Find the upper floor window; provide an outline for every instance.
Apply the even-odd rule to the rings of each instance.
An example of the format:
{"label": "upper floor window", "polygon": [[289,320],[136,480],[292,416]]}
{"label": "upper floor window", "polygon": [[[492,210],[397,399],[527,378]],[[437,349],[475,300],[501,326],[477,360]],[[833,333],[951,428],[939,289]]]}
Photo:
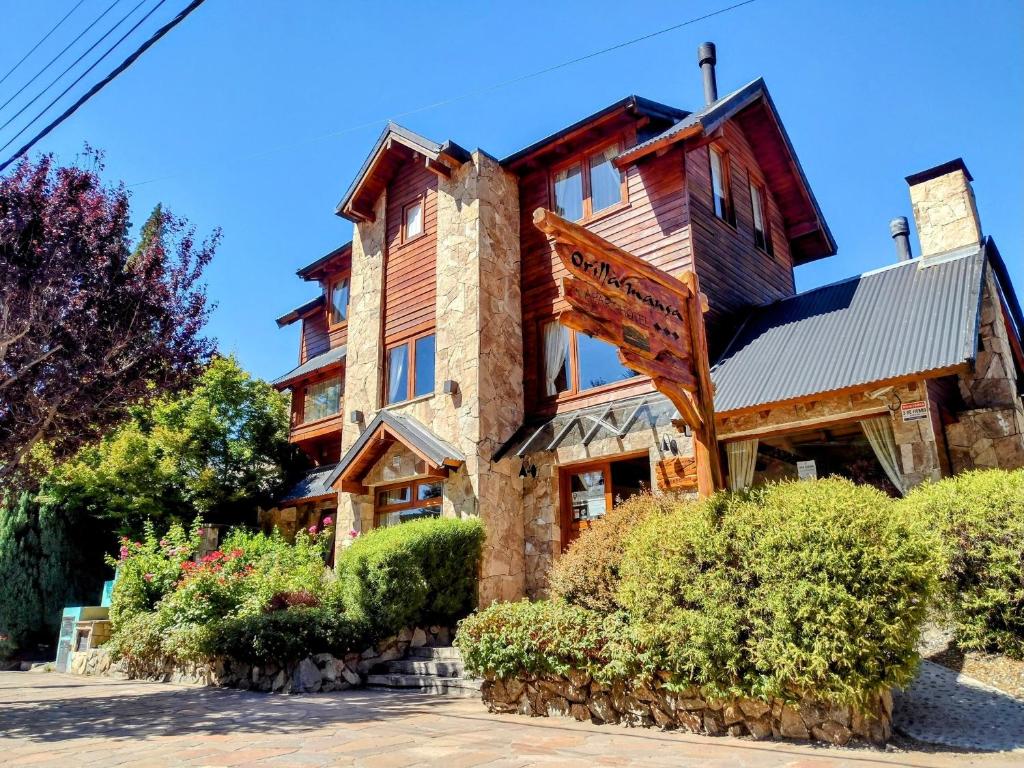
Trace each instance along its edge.
{"label": "upper floor window", "polygon": [[343,381],[341,377],[336,377],[305,386],[303,408],[303,422],[311,422],[337,414],[340,410]]}
{"label": "upper floor window", "polygon": [[344,323],[347,319],[350,289],[349,279],[348,275],[335,280],[330,284],[329,293],[329,321],[331,326],[338,325]]}
{"label": "upper floor window", "polygon": [[556,321],[545,323],[543,330],[543,357],[544,391],[547,396],[553,397],[563,393],[573,394],[614,383],[637,376],[636,372],[619,363],[616,347],[605,342],[567,328]]}
{"label": "upper floor window", "polygon": [[772,244],[767,217],[766,193],[763,187],[752,181],[750,185],[751,205],[755,245],[768,253],[772,254]]}
{"label": "upper floor window", "polygon": [[714,146],[709,146],[710,170],[711,180],[713,209],[716,216],[726,222],[733,224],[733,214],[728,167],[728,154]]}
{"label": "upper floor window", "polygon": [[431,333],[392,347],[387,351],[386,378],[386,404],[397,403],[433,393],[435,383],[435,336]]}
{"label": "upper floor window", "polygon": [[422,234],[424,230],[424,199],[421,197],[406,205],[403,210],[403,241],[408,241]]}
{"label": "upper floor window", "polygon": [[587,219],[625,200],[624,175],[615,166],[613,161],[620,151],[620,146],[617,142],[598,151],[586,154],[555,170],[552,177],[552,191],[555,212],[567,220],[574,221]]}

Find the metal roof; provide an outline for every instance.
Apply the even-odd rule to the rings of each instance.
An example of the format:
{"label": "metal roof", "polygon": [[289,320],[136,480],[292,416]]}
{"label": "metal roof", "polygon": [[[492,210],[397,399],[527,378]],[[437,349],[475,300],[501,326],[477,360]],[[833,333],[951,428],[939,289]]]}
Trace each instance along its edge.
{"label": "metal roof", "polygon": [[446,466],[465,463],[465,455],[454,446],[440,438],[415,418],[388,410],[381,410],[374,417],[335,467],[327,481],[328,485],[333,485],[347,468],[361,455],[382,425],[386,426],[404,442],[426,457],[436,466]]}
{"label": "metal roof", "polygon": [[327,367],[344,359],[346,355],[346,346],[342,345],[331,349],[326,352],[309,359],[286,374],[270,382],[272,386],[280,387],[294,380]]}
{"label": "metal roof", "polygon": [[314,279],[311,274],[319,268],[333,259],[342,255],[348,250],[351,250],[352,241],[350,240],[309,264],[297,270],[296,275],[306,280],[310,280]]}
{"label": "metal roof", "polygon": [[277,501],[277,505],[282,505],[335,495],[337,492],[332,488],[328,480],[338,464],[328,464],[311,469],[300,479],[282,496]]}
{"label": "metal roof", "polygon": [[975,355],[985,253],[982,247],[974,246],[939,257],[913,259],[784,299],[757,310],[744,324],[712,370],[716,412],[720,413],[947,368],[973,360]]}
{"label": "metal roof", "polygon": [[324,293],[320,295],[302,305],[279,317],[275,321],[278,327],[284,327],[291,324],[312,310],[324,305],[325,301]]}

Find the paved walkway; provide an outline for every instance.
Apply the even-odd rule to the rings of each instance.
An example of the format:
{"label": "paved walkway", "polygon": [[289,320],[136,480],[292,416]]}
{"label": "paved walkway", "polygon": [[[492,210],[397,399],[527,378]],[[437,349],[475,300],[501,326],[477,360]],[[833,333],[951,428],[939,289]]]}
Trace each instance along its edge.
{"label": "paved walkway", "polygon": [[932,662],[923,661],[915,680],[904,693],[895,695],[896,728],[919,741],[967,749],[1000,750],[1015,750],[1024,753],[1024,702],[978,681]]}
{"label": "paved walkway", "polygon": [[394,693],[355,692],[289,697],[234,691],[46,674],[0,673],[0,764],[7,766],[39,765],[84,766],[365,766],[369,768],[402,768],[421,766],[509,768],[535,766],[594,768],[598,766],[747,767],[833,768],[839,766],[999,766],[1024,764],[1017,755],[826,748],[584,724],[560,719],[489,715],[477,701]]}

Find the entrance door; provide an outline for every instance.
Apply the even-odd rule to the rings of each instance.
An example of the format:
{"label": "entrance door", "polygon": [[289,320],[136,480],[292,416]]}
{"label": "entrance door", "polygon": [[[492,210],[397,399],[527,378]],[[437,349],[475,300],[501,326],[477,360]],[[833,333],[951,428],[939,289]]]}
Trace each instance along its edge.
{"label": "entrance door", "polygon": [[606,460],[562,468],[560,474],[561,524],[563,549],[615,505],[650,487],[650,466],[647,454],[615,461]]}

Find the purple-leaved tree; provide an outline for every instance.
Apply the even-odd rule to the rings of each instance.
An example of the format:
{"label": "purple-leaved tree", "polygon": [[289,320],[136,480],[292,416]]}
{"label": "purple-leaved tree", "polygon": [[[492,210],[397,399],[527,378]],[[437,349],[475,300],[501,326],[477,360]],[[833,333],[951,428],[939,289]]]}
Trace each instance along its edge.
{"label": "purple-leaved tree", "polygon": [[45,439],[56,458],[65,457],[121,419],[131,405],[153,394],[175,389],[191,382],[211,356],[215,344],[202,334],[210,309],[200,277],[220,238],[219,232],[199,244],[187,223],[157,207],[144,226],[138,242],[133,248],[128,196],[123,186],[105,187],[98,174],[103,168],[97,156],[95,169],[56,165],[51,155],[35,161],[22,160],[10,175],[0,178],[0,488],[20,475],[33,446]]}

